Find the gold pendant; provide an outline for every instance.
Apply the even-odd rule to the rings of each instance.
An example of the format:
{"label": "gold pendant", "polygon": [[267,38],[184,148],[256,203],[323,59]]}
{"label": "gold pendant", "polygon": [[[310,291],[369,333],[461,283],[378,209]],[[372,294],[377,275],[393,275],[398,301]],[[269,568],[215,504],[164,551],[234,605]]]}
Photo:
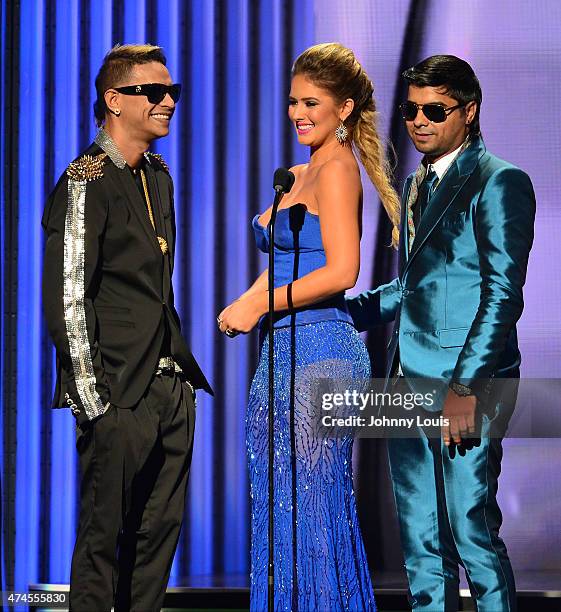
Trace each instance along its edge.
{"label": "gold pendant", "polygon": [[165,255],[168,251],[168,245],[166,240],[162,237],[159,236],[157,237],[162,253]]}

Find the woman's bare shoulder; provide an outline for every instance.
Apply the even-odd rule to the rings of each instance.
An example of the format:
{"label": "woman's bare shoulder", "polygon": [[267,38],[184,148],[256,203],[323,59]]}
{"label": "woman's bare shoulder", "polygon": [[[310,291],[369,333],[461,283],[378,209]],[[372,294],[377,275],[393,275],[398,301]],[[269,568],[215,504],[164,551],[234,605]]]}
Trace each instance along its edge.
{"label": "woman's bare shoulder", "polygon": [[359,165],[354,157],[333,157],[322,164],[317,173],[317,181],[318,187],[328,187],[336,183],[342,183],[346,185],[355,185],[359,187],[361,182]]}

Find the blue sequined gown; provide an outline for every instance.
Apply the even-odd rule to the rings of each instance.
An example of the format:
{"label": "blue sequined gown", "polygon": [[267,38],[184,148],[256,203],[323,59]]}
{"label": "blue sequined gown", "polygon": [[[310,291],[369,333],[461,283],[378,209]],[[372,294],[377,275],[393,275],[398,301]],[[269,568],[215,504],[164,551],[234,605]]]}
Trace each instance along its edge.
{"label": "blue sequined gown", "polygon": [[[376,609],[369,572],[358,520],[352,480],[352,437],[324,438],[312,432],[319,406],[310,400],[311,381],[321,378],[365,379],[371,375],[367,349],[350,322],[342,294],[323,303],[299,310],[295,315],[278,316],[275,324],[274,491],[275,611],[313,612],[371,611]],[[265,338],[261,348],[260,361],[251,387],[246,425],[251,501],[251,611],[262,612],[267,610],[268,533],[268,340],[263,329]],[[275,231],[275,287],[282,286],[324,265],[325,259],[318,217],[307,212],[303,204],[279,210]],[[254,217],[253,224],[257,245],[263,252],[268,250],[267,230]],[[290,426],[291,406],[294,406],[294,439],[291,443]],[[296,463],[291,465],[291,446],[295,448]]]}

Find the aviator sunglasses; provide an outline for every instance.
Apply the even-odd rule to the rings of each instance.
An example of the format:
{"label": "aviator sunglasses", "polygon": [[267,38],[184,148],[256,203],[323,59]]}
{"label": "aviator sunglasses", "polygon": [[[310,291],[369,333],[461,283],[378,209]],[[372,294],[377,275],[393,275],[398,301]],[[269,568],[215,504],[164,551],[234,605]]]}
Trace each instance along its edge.
{"label": "aviator sunglasses", "polygon": [[181,84],[175,83],[177,84],[168,85],[157,83],[149,83],[145,84],[133,85],[113,88],[117,91],[126,95],[142,95],[146,96],[149,102],[153,104],[157,104],[161,102],[168,92],[175,104],[179,100],[181,91]]}
{"label": "aviator sunglasses", "polygon": [[445,121],[450,113],[457,109],[465,106],[465,104],[461,104],[451,107],[446,107],[442,104],[436,103],[418,104],[410,100],[399,105],[403,118],[407,121],[413,121],[417,116],[419,108],[421,109],[425,117],[430,121],[434,123],[440,123]]}

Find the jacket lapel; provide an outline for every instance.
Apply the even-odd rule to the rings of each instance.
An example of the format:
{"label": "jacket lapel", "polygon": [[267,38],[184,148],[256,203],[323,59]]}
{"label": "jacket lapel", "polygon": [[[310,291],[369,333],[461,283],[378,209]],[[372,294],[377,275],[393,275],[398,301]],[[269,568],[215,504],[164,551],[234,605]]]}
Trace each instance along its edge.
{"label": "jacket lapel", "polygon": [[126,165],[122,170],[114,166],[114,172],[110,174],[112,182],[113,180],[115,192],[123,190],[129,203],[129,205],[143,229],[153,249],[161,256],[161,252],[154,229],[151,223],[146,205],[140,193],[133,177],[128,167]]}
{"label": "jacket lapel", "polygon": [[162,171],[155,171],[154,167],[151,163],[150,157],[146,155],[147,162],[146,167],[146,172],[150,193],[153,199],[154,215],[159,215],[160,226],[163,237],[167,243],[172,263],[173,261],[174,248],[173,231],[170,221],[171,204],[167,182]]}
{"label": "jacket lapel", "polygon": [[402,200],[400,241],[399,245],[398,262],[398,271],[400,276],[401,276],[408,258],[409,252],[409,238],[408,217],[407,204],[414,175],[410,175],[406,180],[405,186],[403,192]]}
{"label": "jacket lapel", "polygon": [[431,199],[427,208],[420,221],[412,247],[402,273],[407,271],[416,255],[421,249],[445,213],[457,196],[463,186],[470,177],[485,149],[482,139],[478,136],[473,142],[452,164],[446,173]]}
{"label": "jacket lapel", "polygon": [[122,187],[130,205],[141,226],[142,226],[151,245],[158,254],[162,253],[153,227],[152,226],[146,205],[144,199],[140,193],[124,157],[111,137],[102,126],[98,131],[93,142],[102,149],[108,156],[112,162],[112,172],[108,172],[108,176],[112,182],[116,193],[120,193]]}

